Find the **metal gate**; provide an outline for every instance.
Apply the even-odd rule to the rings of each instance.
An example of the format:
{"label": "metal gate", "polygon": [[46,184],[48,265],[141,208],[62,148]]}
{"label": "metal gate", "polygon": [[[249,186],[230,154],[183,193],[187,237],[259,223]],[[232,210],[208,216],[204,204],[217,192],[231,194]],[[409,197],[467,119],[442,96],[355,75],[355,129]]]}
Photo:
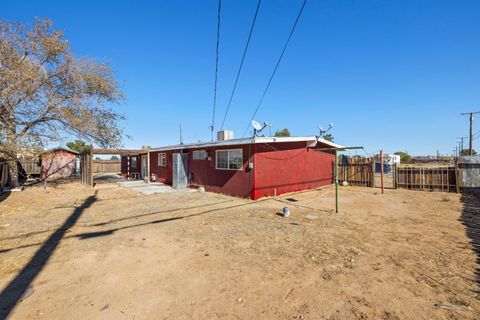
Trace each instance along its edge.
{"label": "metal gate", "polygon": [[188,184],[188,153],[173,153],[172,158],[172,186],[178,189],[186,188]]}

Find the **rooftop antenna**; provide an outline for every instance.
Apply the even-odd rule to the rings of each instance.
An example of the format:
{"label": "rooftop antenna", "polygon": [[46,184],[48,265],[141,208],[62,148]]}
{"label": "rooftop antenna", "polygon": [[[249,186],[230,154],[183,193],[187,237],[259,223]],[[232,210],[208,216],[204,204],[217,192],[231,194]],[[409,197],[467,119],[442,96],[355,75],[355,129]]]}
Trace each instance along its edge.
{"label": "rooftop antenna", "polygon": [[269,135],[271,138],[272,134],[272,124],[267,122],[264,123],[269,127]]}
{"label": "rooftop antenna", "polygon": [[320,125],[318,126],[319,132],[319,137],[321,137],[326,133],[332,129],[334,125],[332,124],[334,123],[329,123],[329,126],[327,130],[326,130],[321,126]]}
{"label": "rooftop antenna", "polygon": [[179,131],[180,135],[180,145],[183,145],[183,132],[182,125],[180,122],[180,127],[179,127],[180,129],[180,133]]}
{"label": "rooftop antenna", "polygon": [[254,129],[254,137],[256,137],[258,133],[262,131],[264,128],[268,126],[268,124],[264,122],[262,126],[259,122],[255,121],[257,120],[252,120],[251,122],[252,126]]}

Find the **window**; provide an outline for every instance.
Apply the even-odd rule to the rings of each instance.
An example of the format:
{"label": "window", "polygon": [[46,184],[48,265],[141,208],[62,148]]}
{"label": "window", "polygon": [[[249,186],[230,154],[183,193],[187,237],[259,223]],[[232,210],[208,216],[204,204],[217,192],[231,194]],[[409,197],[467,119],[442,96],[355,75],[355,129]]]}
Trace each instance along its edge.
{"label": "window", "polygon": [[193,151],[192,157],[193,155],[193,160],[203,160],[207,158],[207,152],[204,150],[196,150],[198,151]]}
{"label": "window", "polygon": [[137,157],[133,156],[132,158],[131,156],[131,163],[130,163],[132,168],[136,168],[137,166]]}
{"label": "window", "polygon": [[243,153],[242,149],[235,149],[231,150],[216,150],[216,169],[237,170],[241,170],[243,163]]}
{"label": "window", "polygon": [[159,153],[158,156],[158,166],[166,166],[166,153]]}

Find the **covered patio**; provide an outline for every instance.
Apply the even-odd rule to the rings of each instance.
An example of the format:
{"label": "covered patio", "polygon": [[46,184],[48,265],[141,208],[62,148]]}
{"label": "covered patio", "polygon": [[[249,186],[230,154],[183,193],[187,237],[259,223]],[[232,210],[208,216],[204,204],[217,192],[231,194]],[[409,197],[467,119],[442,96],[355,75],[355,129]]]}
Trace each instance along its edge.
{"label": "covered patio", "polygon": [[[144,149],[90,149],[80,153],[80,179],[81,183],[93,187],[94,185],[93,159],[95,155],[119,155],[126,158],[126,165],[127,171],[126,178],[129,179],[148,179],[148,156],[147,158],[148,150]],[[133,157],[135,162],[140,161],[139,170],[132,170],[132,165]],[[122,161],[122,166],[124,165]]]}

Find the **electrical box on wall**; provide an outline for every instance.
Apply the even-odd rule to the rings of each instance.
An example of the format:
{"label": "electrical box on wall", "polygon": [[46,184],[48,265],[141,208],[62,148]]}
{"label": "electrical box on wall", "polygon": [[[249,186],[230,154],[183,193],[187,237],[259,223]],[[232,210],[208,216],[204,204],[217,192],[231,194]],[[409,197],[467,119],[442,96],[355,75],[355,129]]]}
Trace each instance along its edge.
{"label": "electrical box on wall", "polygon": [[248,164],[248,168],[249,170],[253,170],[254,166],[252,162],[249,162]]}

